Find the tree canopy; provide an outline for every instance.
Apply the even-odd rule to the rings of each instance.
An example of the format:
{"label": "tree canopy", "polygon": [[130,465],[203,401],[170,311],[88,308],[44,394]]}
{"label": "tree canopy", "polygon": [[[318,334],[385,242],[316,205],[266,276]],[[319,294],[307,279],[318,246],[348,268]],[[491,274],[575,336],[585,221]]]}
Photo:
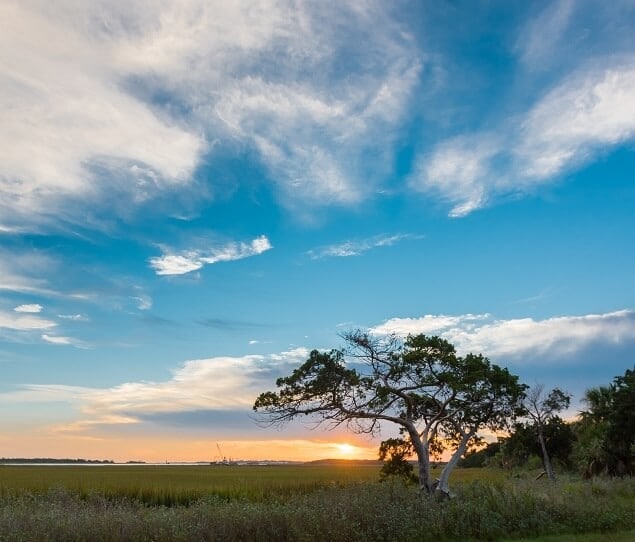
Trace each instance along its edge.
{"label": "tree canopy", "polygon": [[397,425],[417,457],[419,485],[428,494],[434,492],[430,472],[431,443],[441,442],[453,452],[440,477],[437,491],[449,494],[449,474],[482,429],[500,430],[518,413],[525,386],[506,369],[493,364],[481,354],[457,355],[454,346],[440,337],[421,335],[409,336],[404,340],[396,336],[376,337],[366,332],[357,330],[343,334],[344,348],[324,352],[313,350],[306,361],[288,376],[277,379],[277,391],[267,391],[258,397],[253,407],[263,423],[282,424],[300,416],[309,416],[321,423],[336,425],[346,424],[354,432],[377,433],[385,422]]}
{"label": "tree canopy", "polygon": [[597,387],[587,390],[584,400],[588,408],[582,412],[580,421],[577,425],[579,443],[577,457],[585,475],[590,476],[602,473],[613,475],[633,474],[635,469],[635,368],[626,370],[624,375],[615,377],[610,385]]}

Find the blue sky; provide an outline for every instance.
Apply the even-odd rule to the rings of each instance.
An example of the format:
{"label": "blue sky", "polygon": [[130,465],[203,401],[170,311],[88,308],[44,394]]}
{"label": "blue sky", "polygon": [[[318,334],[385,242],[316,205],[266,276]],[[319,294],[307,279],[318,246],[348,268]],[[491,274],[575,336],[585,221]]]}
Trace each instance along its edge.
{"label": "blue sky", "polygon": [[205,0],[50,2],[8,0],[0,8],[0,331],[0,456],[76,456],[124,459],[210,459],[221,442],[227,454],[248,458],[309,458],[338,454],[338,443],[351,442],[359,456],[373,456],[376,443],[354,436],[293,426],[283,432],[258,429],[248,415],[255,396],[303,361],[310,349],[338,347],[340,332],[359,327],[379,333],[424,333],[444,335],[462,352],[480,352],[532,383],[563,387],[575,395],[573,414],[586,387],[607,383],[633,365],[635,340],[635,183],[635,7],[631,1],[597,2],[218,2]]}

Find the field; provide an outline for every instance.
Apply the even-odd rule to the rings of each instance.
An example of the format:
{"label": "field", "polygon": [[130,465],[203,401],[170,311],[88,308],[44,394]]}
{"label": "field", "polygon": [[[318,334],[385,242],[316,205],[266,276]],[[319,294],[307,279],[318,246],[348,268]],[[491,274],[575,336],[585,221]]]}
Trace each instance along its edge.
{"label": "field", "polygon": [[274,498],[286,498],[295,494],[303,494],[322,488],[345,485],[356,482],[377,481],[380,467],[368,466],[314,466],[309,464],[289,466],[247,466],[203,465],[181,466],[159,465],[113,465],[91,466],[86,465],[54,466],[14,466],[0,465],[0,493],[26,491],[32,494],[45,494],[49,489],[62,488],[84,497],[95,493],[110,498],[128,498],[150,505],[186,505],[210,494],[222,499],[248,499],[257,503]]}
{"label": "field", "polygon": [[563,480],[554,485],[532,477],[512,478],[502,470],[472,469],[458,470],[452,482],[456,497],[442,503],[420,497],[416,489],[397,482],[377,483],[379,467],[361,466],[98,466],[14,466],[0,466],[0,541],[61,540],[184,540],[301,540],[365,541],[382,540],[534,540],[542,542],[626,542],[635,538],[635,483],[631,480]]}

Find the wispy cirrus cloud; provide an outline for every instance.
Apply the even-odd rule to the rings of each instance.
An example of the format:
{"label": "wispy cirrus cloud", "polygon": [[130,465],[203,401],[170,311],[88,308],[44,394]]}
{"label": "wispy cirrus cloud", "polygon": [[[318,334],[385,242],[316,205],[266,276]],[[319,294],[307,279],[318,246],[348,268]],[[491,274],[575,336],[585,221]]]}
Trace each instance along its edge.
{"label": "wispy cirrus cloud", "polygon": [[0,247],[0,290],[19,293],[52,295],[55,293],[49,287],[47,280],[40,277],[48,269],[50,270],[56,266],[56,262],[49,257],[37,253],[17,250],[5,250]]}
{"label": "wispy cirrus cloud", "polygon": [[63,320],[67,320],[80,322],[84,322],[89,320],[88,316],[81,314],[78,313],[74,314],[58,314],[57,317]]}
{"label": "wispy cirrus cloud", "polygon": [[574,0],[558,0],[549,4],[545,9],[529,22],[521,32],[515,46],[515,50],[519,55],[522,62],[534,69],[545,69],[557,56],[554,52],[566,37],[566,30],[573,17],[575,6]]}
{"label": "wispy cirrus cloud", "polygon": [[248,242],[232,242],[206,249],[194,249],[175,252],[165,250],[162,256],[150,258],[149,263],[158,275],[182,275],[200,269],[206,265],[242,259],[261,254],[273,248],[268,238],[263,235]]}
{"label": "wispy cirrus cloud", "polygon": [[449,216],[458,217],[466,215],[485,204],[493,183],[491,161],[501,150],[501,142],[490,134],[478,134],[478,136],[460,136],[443,142],[436,146],[430,154],[420,157],[417,166],[417,173],[412,178],[411,184],[416,190],[437,195],[455,204]]}
{"label": "wispy cirrus cloud", "polygon": [[561,175],[591,161],[600,154],[635,138],[635,64],[631,58],[598,58],[568,75],[518,118],[508,120],[495,131],[469,133],[441,142],[429,153],[418,158],[409,184],[417,191],[439,195],[453,205],[449,216],[463,216],[485,205],[498,196],[509,194],[520,194],[535,190],[538,186],[556,181]]}
{"label": "wispy cirrus cloud", "polygon": [[0,9],[6,27],[0,38],[0,97],[8,106],[1,110],[0,206],[5,234],[41,221],[71,220],[83,201],[106,206],[115,192],[120,206],[133,206],[169,189],[175,194],[195,186],[196,167],[204,160],[213,165],[217,146],[230,154],[252,151],[273,180],[281,199],[319,204],[349,204],[364,198],[371,185],[377,185],[421,71],[422,57],[414,41],[383,2],[340,2],[323,5],[282,0],[224,2],[220,0],[171,0],[158,5],[151,1],[64,3],[53,8],[44,0],[27,3],[9,0]]}
{"label": "wispy cirrus cloud", "polygon": [[78,348],[87,348],[86,343],[72,337],[65,337],[62,335],[50,335],[46,333],[41,334],[41,339],[45,342],[51,344],[55,344],[63,346],[74,346]]}
{"label": "wispy cirrus cloud", "polygon": [[498,320],[487,314],[477,315],[468,314],[455,316],[441,315],[427,315],[417,318],[393,318],[371,329],[374,333],[383,334],[393,333],[403,335],[422,333],[440,336],[450,341],[462,352],[480,352],[491,357],[510,357],[514,358],[530,355],[543,355],[548,354],[552,357],[564,357],[580,351],[594,344],[615,344],[635,340],[635,313],[630,310],[622,310],[607,313],[576,316],[564,316],[537,320],[530,318]]}
{"label": "wispy cirrus cloud", "polygon": [[0,170],[0,202],[5,216],[20,221],[28,221],[28,212],[42,220],[51,220],[51,209],[60,209],[65,197],[98,197],[114,175],[129,181],[127,191],[135,199],[153,186],[158,190],[162,184],[180,184],[189,177],[205,144],[198,134],[186,130],[175,121],[155,114],[149,106],[123,90],[121,82],[126,70],[115,60],[113,43],[97,32],[90,38],[90,24],[107,24],[100,11],[108,12],[108,6],[59,6],[59,10],[50,11],[44,3],[7,2],[1,8],[6,27],[0,38],[0,73],[3,101],[11,105],[0,112],[3,127],[1,140],[3,152]]}
{"label": "wispy cirrus cloud", "polygon": [[611,63],[609,58],[609,68],[602,62],[574,74],[547,94],[526,116],[520,127],[519,144],[513,154],[519,173],[530,181],[534,179],[539,182],[552,177],[591,159],[603,150],[635,138],[635,62],[631,59],[624,62],[619,61]]}
{"label": "wispy cirrus cloud", "polygon": [[422,239],[423,235],[405,234],[396,234],[392,235],[382,234],[365,239],[359,240],[352,240],[330,245],[322,246],[305,252],[310,258],[315,260],[330,257],[345,257],[358,256],[372,249],[382,247],[391,246],[405,240],[415,240]]}

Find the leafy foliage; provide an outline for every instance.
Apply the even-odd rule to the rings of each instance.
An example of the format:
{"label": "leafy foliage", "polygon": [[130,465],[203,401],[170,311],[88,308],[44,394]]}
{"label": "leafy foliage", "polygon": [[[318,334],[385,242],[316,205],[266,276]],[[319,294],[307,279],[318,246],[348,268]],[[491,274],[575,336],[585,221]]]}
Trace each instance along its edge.
{"label": "leafy foliage", "polygon": [[581,413],[581,419],[577,426],[579,441],[576,452],[579,464],[587,477],[603,473],[617,475],[634,474],[635,467],[635,366],[633,370],[627,369],[624,375],[616,377],[609,386],[601,386],[587,390],[584,400],[588,408]]}
{"label": "leafy foliage", "polygon": [[[536,429],[532,424],[519,422],[515,424],[509,436],[501,440],[502,461],[507,467],[524,466],[531,456],[542,457],[542,451]],[[566,468],[571,467],[571,458],[575,442],[577,437],[572,424],[566,422],[558,416],[554,416],[545,423],[542,430],[545,445],[551,459],[557,461]]]}
{"label": "leafy foliage", "polygon": [[440,489],[448,493],[448,477],[458,460],[478,437],[478,431],[485,428],[497,430],[506,426],[508,420],[520,412],[520,400],[526,387],[518,382],[518,378],[479,354],[457,355],[453,345],[441,338],[422,335],[409,336],[405,341],[395,336],[379,338],[358,330],[343,335],[346,345],[344,349],[327,352],[312,351],[307,361],[289,376],[277,379],[278,392],[269,391],[258,396],[253,409],[260,413],[262,423],[283,424],[299,416],[311,415],[319,421],[336,425],[345,424],[354,431],[375,434],[386,421],[398,426],[417,457],[419,482],[424,492],[431,493],[433,489],[430,474],[430,453],[435,443],[444,442],[455,451],[441,477]]}
{"label": "leafy foliage", "polygon": [[488,443],[483,447],[472,450],[466,454],[464,458],[461,459],[458,466],[462,468],[478,468],[491,465],[495,457],[501,453],[501,442],[499,440],[494,442]]}
{"label": "leafy foliage", "polygon": [[397,438],[391,438],[381,442],[379,450],[379,459],[384,462],[380,472],[380,480],[384,481],[390,477],[400,478],[407,482],[415,482],[419,479],[415,476],[413,466],[407,459],[413,455],[413,449],[412,444],[409,440]]}

